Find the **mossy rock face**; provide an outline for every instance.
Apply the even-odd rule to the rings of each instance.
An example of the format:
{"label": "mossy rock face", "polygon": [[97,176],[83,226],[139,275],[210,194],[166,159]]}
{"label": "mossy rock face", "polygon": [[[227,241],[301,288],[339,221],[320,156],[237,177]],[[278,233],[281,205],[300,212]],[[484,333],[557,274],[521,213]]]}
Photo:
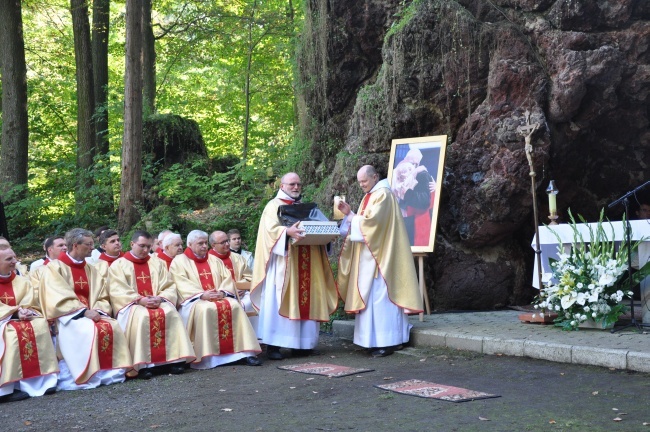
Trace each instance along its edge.
{"label": "mossy rock face", "polygon": [[152,162],[160,164],[162,168],[166,168],[176,163],[185,163],[194,156],[207,157],[207,150],[197,122],[174,114],[156,114],[145,119],[143,126],[143,153],[150,155]]}

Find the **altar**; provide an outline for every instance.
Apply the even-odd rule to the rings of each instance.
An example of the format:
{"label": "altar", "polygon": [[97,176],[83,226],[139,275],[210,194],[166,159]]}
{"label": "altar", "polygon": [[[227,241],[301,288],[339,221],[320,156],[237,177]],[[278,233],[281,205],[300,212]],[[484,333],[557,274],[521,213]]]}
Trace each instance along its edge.
{"label": "altar", "polygon": [[[570,224],[539,226],[542,272],[543,275],[551,273],[549,258],[558,259],[558,237],[560,238],[565,251],[568,252],[574,240],[574,232]],[[650,260],[650,220],[634,220],[629,222],[632,230],[631,237],[633,243],[639,240],[643,240],[639,246],[638,251],[638,263],[644,264]],[[608,239],[620,242],[624,241],[624,229],[622,221],[615,221],[611,222],[605,222],[601,225]],[[595,232],[598,224],[594,223],[582,224],[575,224],[582,237],[587,244],[590,238],[590,229]],[[539,290],[537,260],[535,260],[533,276],[533,286]],[[531,243],[532,248],[536,249],[536,238],[534,237]]]}

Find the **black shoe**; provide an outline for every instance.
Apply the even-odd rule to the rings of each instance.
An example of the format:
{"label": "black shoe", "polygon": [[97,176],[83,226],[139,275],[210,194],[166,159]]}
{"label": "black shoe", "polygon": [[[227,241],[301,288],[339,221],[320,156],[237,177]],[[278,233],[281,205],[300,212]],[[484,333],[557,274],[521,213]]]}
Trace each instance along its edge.
{"label": "black shoe", "polygon": [[172,364],[169,369],[169,373],[175,375],[183,374],[185,372],[185,368],[184,364]]}
{"label": "black shoe", "polygon": [[385,347],[387,348],[380,348],[376,349],[371,352],[372,357],[385,357],[390,355],[394,353],[393,349],[389,347]]}
{"label": "black shoe", "polygon": [[139,369],[137,377],[138,379],[147,380],[151,379],[153,377],[153,373],[149,368]]}
{"label": "black shoe", "polygon": [[292,356],[295,357],[303,357],[315,355],[320,355],[320,352],[316,350],[312,349],[292,349]]}
{"label": "black shoe", "polygon": [[23,391],[19,390],[14,390],[14,392],[10,394],[0,397],[0,403],[10,402],[14,402],[30,398],[29,394]]}
{"label": "black shoe", "polygon": [[244,359],[247,366],[261,366],[262,364],[262,362],[255,356],[249,356]]}
{"label": "black shoe", "polygon": [[281,353],[280,348],[281,347],[269,345],[267,347],[267,358],[271,360],[281,360],[285,358],[283,354]]}
{"label": "black shoe", "polygon": [[47,389],[44,394],[47,395],[51,395],[56,393],[56,386]]}

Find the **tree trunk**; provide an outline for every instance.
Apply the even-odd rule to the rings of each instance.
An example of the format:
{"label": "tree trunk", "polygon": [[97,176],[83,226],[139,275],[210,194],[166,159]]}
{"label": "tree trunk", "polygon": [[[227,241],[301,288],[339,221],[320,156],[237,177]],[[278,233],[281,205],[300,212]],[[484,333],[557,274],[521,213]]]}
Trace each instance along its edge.
{"label": "tree trunk", "polygon": [[110,0],[93,0],[92,51],[92,59],[94,79],[95,111],[95,124],[97,148],[98,154],[105,155],[109,152],[108,129],[108,112],[107,108],[108,90],[108,48],[110,13]]}
{"label": "tree trunk", "polygon": [[143,0],[144,5],[143,20],[143,78],[144,110],[145,116],[152,115],[155,111],[156,85],[156,62],[155,41],[152,26],[151,12],[152,6],[152,0]]}
{"label": "tree trunk", "polygon": [[247,33],[248,40],[245,76],[245,112],[242,149],[242,162],[246,163],[247,157],[249,136],[250,118],[251,91],[250,86],[253,55],[255,44],[253,40],[253,33],[257,0],[254,0],[248,24]]}
{"label": "tree trunk", "polygon": [[118,229],[122,232],[127,232],[139,218],[137,206],[141,206],[143,201],[142,162],[142,129],[143,95],[142,70],[143,4],[144,0],[126,0],[126,50],[124,116],[124,135],[122,149],[122,166],[121,189],[118,217]]}
{"label": "tree trunk", "polygon": [[15,185],[27,185],[28,163],[28,125],[26,68],[20,0],[1,0],[0,5],[0,57],[2,61],[2,123],[0,157],[0,192],[4,202],[6,193]]}
{"label": "tree trunk", "polygon": [[[91,41],[95,103],[94,113],[96,148],[96,161],[94,177],[98,188],[98,203],[97,212],[102,215],[114,214],[114,200],[110,172],[108,128],[108,49],[110,18],[110,0],[93,0],[92,35]],[[100,180],[97,182],[98,175]]]}
{"label": "tree trunk", "polygon": [[89,171],[92,167],[96,149],[96,135],[93,115],[95,108],[92,59],[90,37],[90,28],[87,5],[85,0],[70,0],[73,28],[76,71],[77,95],[77,185],[76,201],[80,207],[87,196],[86,191],[92,184],[92,178]]}

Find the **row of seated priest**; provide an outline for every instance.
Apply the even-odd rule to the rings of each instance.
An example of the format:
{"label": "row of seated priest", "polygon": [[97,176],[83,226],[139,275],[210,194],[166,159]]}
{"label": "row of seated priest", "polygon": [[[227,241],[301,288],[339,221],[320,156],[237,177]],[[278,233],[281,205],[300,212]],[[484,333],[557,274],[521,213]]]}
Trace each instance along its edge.
{"label": "row of seated priest", "polygon": [[[95,243],[92,232],[77,227],[64,236],[45,240],[46,257],[28,270],[18,262],[8,241],[0,238],[0,356],[0,402],[14,401],[65,390],[87,389],[122,382],[129,378],[149,379],[156,373],[182,374],[186,368],[207,369],[232,362],[255,367],[261,364],[257,356],[261,351],[256,332],[256,313],[250,301],[249,293],[252,276],[249,257],[242,253],[239,231],[206,233],[196,230],[188,234],[186,249],[179,234],[164,232],[156,238],[144,231],[136,231],[131,239],[129,252],[124,253],[117,232],[105,228],[98,238],[102,251],[93,258]],[[236,254],[230,251],[232,242],[239,247]]]}

